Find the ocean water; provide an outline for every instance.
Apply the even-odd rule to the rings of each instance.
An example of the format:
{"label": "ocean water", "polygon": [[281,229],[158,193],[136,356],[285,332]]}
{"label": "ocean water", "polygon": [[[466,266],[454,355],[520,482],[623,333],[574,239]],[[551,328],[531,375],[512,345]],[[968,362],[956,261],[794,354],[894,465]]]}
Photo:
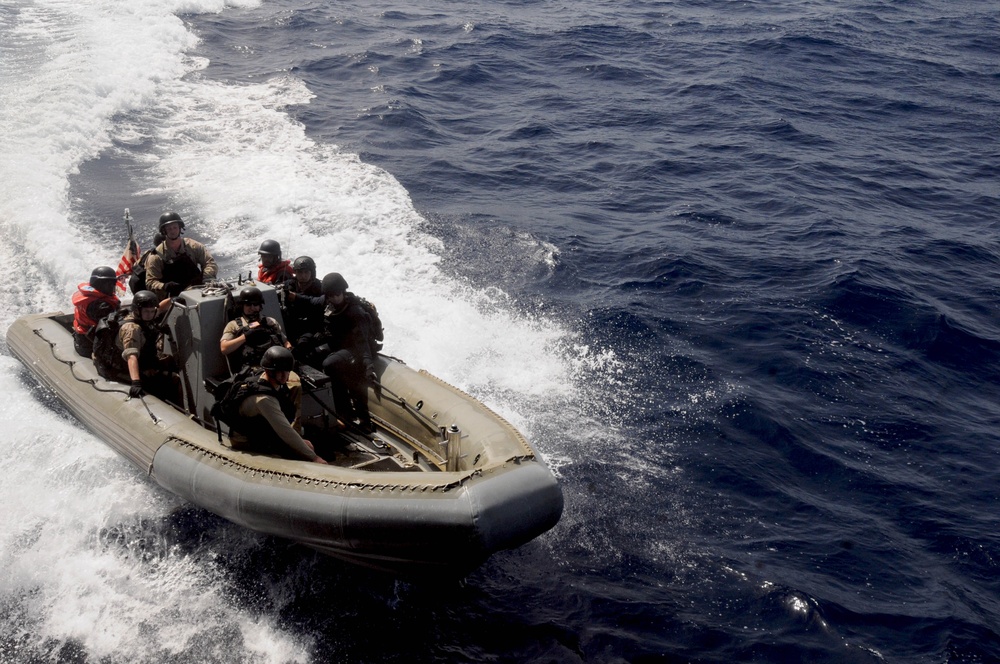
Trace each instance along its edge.
{"label": "ocean water", "polygon": [[[1000,319],[996,305],[1000,291],[1000,14],[981,1],[649,1],[341,3],[239,0],[0,0],[0,255],[10,277],[0,288],[0,645],[1,662],[1000,662]],[[259,536],[173,498],[86,431],[10,355],[1,335],[20,314],[67,308],[72,290],[98,264],[115,264],[126,239],[121,215],[128,207],[145,246],[163,209],[176,208],[229,274],[252,270],[259,241],[276,238],[289,256],[307,254],[379,305],[389,352],[478,396],[524,431],[560,478],[567,508],[557,528],[519,549],[498,554],[459,585],[412,584],[350,567],[284,541]]]}

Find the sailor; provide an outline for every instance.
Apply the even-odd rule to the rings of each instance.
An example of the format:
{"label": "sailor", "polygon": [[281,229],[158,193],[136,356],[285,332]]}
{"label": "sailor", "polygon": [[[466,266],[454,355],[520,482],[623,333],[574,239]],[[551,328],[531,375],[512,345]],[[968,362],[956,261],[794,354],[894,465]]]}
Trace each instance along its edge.
{"label": "sailor", "polygon": [[243,367],[258,367],[266,350],[273,346],[291,347],[278,321],[272,317],[262,316],[264,300],[261,290],[253,285],[242,289],[238,298],[238,308],[243,313],[225,326],[220,342],[220,351],[229,358],[232,369],[236,371]]}
{"label": "sailor", "polygon": [[165,238],[146,262],[146,287],[161,298],[175,297],[188,287],[202,284],[207,280],[215,279],[217,272],[217,266],[209,250],[201,243],[182,236],[185,224],[177,212],[167,211],[159,219],[159,231]]}
{"label": "sailor", "polygon": [[301,436],[301,429],[294,426],[300,416],[300,404],[296,403],[288,386],[294,362],[291,352],[282,346],[272,346],[264,354],[261,360],[261,368],[249,374],[232,394],[220,405],[224,411],[231,411],[234,416],[230,418],[230,442],[234,449],[255,451],[272,454],[286,454],[291,450],[297,456],[322,464],[328,463],[315,452],[313,444]]}
{"label": "sailor", "polygon": [[378,380],[375,371],[371,343],[371,322],[368,314],[355,297],[349,297],[347,281],[338,273],[329,273],[323,278],[321,287],[325,298],[323,344],[316,349],[314,359],[322,358],[321,364],[323,372],[330,377],[335,410],[339,418],[345,422],[356,420],[360,429],[367,433],[373,433],[374,429],[368,407],[368,387]]}
{"label": "sailor", "polygon": [[93,269],[88,283],[80,283],[72,299],[74,309],[73,334],[75,351],[82,357],[90,358],[93,351],[93,334],[99,320],[118,309],[120,302],[115,293],[117,278],[115,270],[107,265]]}
{"label": "sailor", "polygon": [[287,334],[293,345],[296,358],[301,361],[315,345],[312,341],[314,336],[323,330],[323,310],[325,303],[320,280],[316,278],[316,264],[310,256],[300,256],[292,262],[293,278],[285,281],[281,290],[282,314],[287,330]]}
{"label": "sailor", "polygon": [[268,239],[263,241],[258,249],[259,261],[257,281],[273,285],[280,285],[294,276],[290,260],[282,260],[280,244],[276,241]]}
{"label": "sailor", "polygon": [[[160,300],[152,291],[144,290],[136,294],[132,300],[130,313],[121,321],[115,341],[115,345],[120,354],[113,353],[108,357],[101,353],[95,343],[95,362],[110,362],[110,378],[130,384],[129,396],[135,398],[143,396],[147,391],[167,399],[175,397],[177,392],[176,377],[173,371],[173,359],[163,353],[163,334],[160,330],[157,315],[170,309],[170,299]],[[109,375],[102,371],[102,375]]]}

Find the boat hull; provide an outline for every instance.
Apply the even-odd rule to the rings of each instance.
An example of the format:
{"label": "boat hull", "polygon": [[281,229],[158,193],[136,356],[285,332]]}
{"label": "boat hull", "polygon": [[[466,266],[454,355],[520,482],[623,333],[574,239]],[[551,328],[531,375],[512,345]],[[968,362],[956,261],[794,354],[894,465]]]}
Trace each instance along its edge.
{"label": "boat hull", "polygon": [[[379,471],[329,466],[234,450],[197,416],[205,404],[192,405],[193,414],[155,398],[127,399],[127,386],[101,379],[90,360],[76,356],[64,314],[44,314],[21,317],[7,332],[7,345],[42,385],[50,389],[83,424],[161,486],[188,501],[249,529],[296,541],[340,559],[404,576],[463,577],[496,551],[522,545],[554,526],[560,518],[564,501],[556,479],[521,436],[479,402],[427,374],[381,358],[379,367],[385,390],[395,395],[422,395],[423,409],[448,422],[458,417],[467,433],[467,452],[458,469],[429,472]],[[373,397],[373,414],[387,426],[400,431],[423,428],[404,404]]]}

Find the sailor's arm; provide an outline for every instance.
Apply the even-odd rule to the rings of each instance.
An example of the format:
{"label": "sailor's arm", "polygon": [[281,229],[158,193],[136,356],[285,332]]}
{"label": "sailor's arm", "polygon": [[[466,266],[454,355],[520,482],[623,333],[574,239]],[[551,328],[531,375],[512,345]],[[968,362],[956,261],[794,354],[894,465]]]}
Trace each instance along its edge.
{"label": "sailor's arm", "polygon": [[198,248],[201,254],[198,261],[202,268],[202,272],[203,280],[206,282],[216,278],[218,271],[217,265],[209,249],[204,245],[202,245]]}
{"label": "sailor's arm", "polygon": [[292,427],[281,410],[279,403],[274,397],[266,395],[255,395],[245,400],[240,409],[241,414],[251,414],[253,410],[258,414],[264,417],[275,433],[282,441],[298,454],[305,458],[318,463],[327,463],[315,451],[311,443],[300,436]]}
{"label": "sailor's arm", "polygon": [[134,354],[127,357],[127,366],[130,379],[133,383],[141,380],[139,367],[138,354]]}
{"label": "sailor's arm", "polygon": [[240,348],[246,341],[245,333],[240,332],[239,320],[234,320],[227,323],[220,341],[220,350],[224,355],[228,355]]}
{"label": "sailor's arm", "polygon": [[162,257],[156,251],[147,258],[146,267],[146,279],[145,288],[155,293],[160,300],[168,297],[168,295],[163,277],[164,262]]}
{"label": "sailor's arm", "polygon": [[139,362],[139,350],[143,343],[143,335],[140,327],[133,323],[127,322],[120,327],[119,336],[123,349],[122,356],[126,363],[130,379],[133,382],[141,380],[141,376]]}

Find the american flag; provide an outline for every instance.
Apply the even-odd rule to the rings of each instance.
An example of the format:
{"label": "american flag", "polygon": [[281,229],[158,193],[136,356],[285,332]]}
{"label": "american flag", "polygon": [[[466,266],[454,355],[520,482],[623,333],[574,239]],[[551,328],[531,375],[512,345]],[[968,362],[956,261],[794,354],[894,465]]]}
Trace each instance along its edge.
{"label": "american flag", "polygon": [[127,279],[132,273],[133,268],[140,256],[140,248],[134,237],[129,210],[125,208],[124,219],[127,226],[129,236],[122,256],[120,260],[116,271],[117,279],[117,290],[123,295],[126,290],[126,283]]}

